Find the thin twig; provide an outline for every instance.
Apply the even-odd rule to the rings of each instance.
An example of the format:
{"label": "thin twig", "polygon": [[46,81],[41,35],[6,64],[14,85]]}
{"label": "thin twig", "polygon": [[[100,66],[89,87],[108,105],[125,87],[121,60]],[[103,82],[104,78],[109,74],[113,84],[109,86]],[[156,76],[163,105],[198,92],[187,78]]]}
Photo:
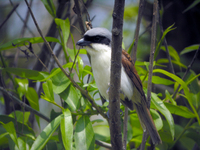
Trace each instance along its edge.
{"label": "thin twig", "polygon": [[90,96],[91,95],[88,95],[86,91],[79,86],[71,77],[65,70],[59,62],[58,58],[57,58],[53,52],[53,49],[52,51],[51,47],[44,37],[40,29],[34,16],[32,12],[31,8],[30,8],[28,3],[27,0],[25,0],[26,3],[28,7],[30,12],[35,25],[36,25],[36,27],[40,35],[44,41],[50,53],[53,57],[59,67],[59,69],[60,67],[62,71],[68,78],[77,89],[79,89],[79,90],[89,101],[92,105],[92,106],[96,108],[96,109],[104,118],[108,120],[107,116],[106,115],[94,101]]}
{"label": "thin twig", "polygon": [[[152,27],[151,38],[151,48],[150,52],[149,71],[148,84],[147,95],[147,99],[148,109],[150,108],[151,98],[152,85],[153,67],[154,55],[156,47],[156,34],[157,26],[158,10],[158,0],[154,0],[153,11]],[[140,150],[144,150],[147,137],[147,132],[143,132],[143,136],[142,143],[140,149]]]}
{"label": "thin twig", "polygon": [[38,111],[34,109],[20,100],[19,99],[8,92],[2,87],[0,87],[0,91],[4,92],[6,94],[12,99],[19,104],[24,106],[24,108],[32,112],[42,118],[48,122],[50,122],[50,119],[45,116]]}
{"label": "thin twig", "polygon": [[[188,66],[187,69],[182,78],[183,81],[189,72],[191,68],[197,57],[197,55],[200,49],[200,45],[198,49],[197,49],[195,54],[191,62]],[[180,86],[181,87],[180,83],[177,88],[172,97],[174,99],[179,90]]]}
{"label": "thin twig", "polygon": [[3,26],[7,21],[16,9],[19,5],[20,4],[16,4],[11,11],[7,16],[5,20],[0,24],[0,30]]}
{"label": "thin twig", "polygon": [[75,64],[77,56],[78,56],[80,48],[79,49],[77,53],[76,52],[75,58],[73,62],[72,67],[70,70],[69,74],[71,74],[73,68]]}
{"label": "thin twig", "polygon": [[100,146],[104,147],[108,149],[112,149],[111,144],[101,141],[97,140],[95,140],[95,144],[99,145]]}
{"label": "thin twig", "polygon": [[79,24],[81,31],[81,35],[84,35],[85,31],[84,24],[82,19],[82,15],[79,3],[79,0],[74,0],[75,5],[74,9],[75,7],[75,12],[77,15]]}
{"label": "thin twig", "polygon": [[136,60],[137,48],[139,36],[140,25],[143,13],[145,2],[145,0],[140,0],[139,6],[139,10],[138,15],[136,27],[134,39],[135,39],[134,45],[132,51],[132,56],[131,54],[133,62],[137,61]]}
{"label": "thin twig", "polygon": [[121,72],[122,46],[122,42],[123,24],[124,8],[125,0],[115,0],[113,14],[112,13],[113,18],[112,33],[112,41],[111,66],[110,84],[109,95],[109,117],[110,133],[112,148],[115,150],[122,150],[123,148],[122,139],[121,128],[120,109],[120,95],[121,77]]}
{"label": "thin twig", "polygon": [[127,136],[128,128],[127,130],[128,120],[128,108],[129,107],[125,106],[125,112],[123,126],[123,150],[126,150],[127,140]]}

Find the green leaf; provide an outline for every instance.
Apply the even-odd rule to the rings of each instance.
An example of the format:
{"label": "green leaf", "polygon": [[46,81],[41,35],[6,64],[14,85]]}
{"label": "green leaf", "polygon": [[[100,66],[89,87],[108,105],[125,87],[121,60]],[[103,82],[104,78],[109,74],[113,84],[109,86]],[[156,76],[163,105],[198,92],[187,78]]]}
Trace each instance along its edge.
{"label": "green leaf", "polygon": [[188,47],[187,47],[183,49],[180,53],[180,55],[181,55],[194,51],[198,49],[200,45],[193,45]]}
{"label": "green leaf", "polygon": [[160,48],[162,45],[164,39],[167,33],[175,29],[176,28],[171,28],[175,25],[173,24],[170,26],[164,31],[162,36],[157,46],[155,51],[154,60],[155,60],[160,50]]}
{"label": "green leaf", "polygon": [[66,89],[66,90],[59,94],[64,101],[68,104],[71,110],[72,111],[78,110],[77,109],[80,104],[80,103],[77,93],[76,89],[71,85]]}
{"label": "green leaf", "polygon": [[102,123],[103,124],[96,124],[94,127],[93,125],[93,129],[95,134],[95,139],[103,141],[109,141],[110,139],[110,133],[109,126]]}
{"label": "green leaf", "polygon": [[[38,95],[34,88],[30,87],[29,87],[27,92],[26,95],[25,95],[30,104],[31,107],[36,110],[39,111],[39,100]],[[40,123],[39,116],[35,115],[36,120],[39,126],[40,126]]]}
{"label": "green leaf", "polygon": [[[180,62],[180,58],[178,53],[177,52],[172,46],[168,46],[169,53],[172,58],[178,62]],[[161,49],[165,51],[166,52],[165,46],[161,46]]]}
{"label": "green leaf", "polygon": [[[23,132],[23,134],[32,139],[35,139],[35,135],[32,129],[32,127],[31,129],[28,125],[20,123],[21,122],[17,122],[17,126],[16,124],[16,120],[12,117],[4,115],[0,115],[0,122],[4,122],[2,123],[6,124],[10,122],[13,122],[15,127],[16,125],[18,128],[18,130],[17,131],[21,133]],[[0,134],[2,134],[2,129],[0,129]]]}
{"label": "green leaf", "polygon": [[21,122],[22,123],[27,124],[29,120],[30,112],[24,112],[16,110],[17,111],[10,113],[12,114],[9,114],[10,117],[15,118],[15,114],[16,116],[17,122]]}
{"label": "green leaf", "polygon": [[82,79],[88,74],[92,75],[93,76],[92,72],[90,71],[92,70],[91,67],[91,66],[86,65],[83,70],[82,75]]}
{"label": "green leaf", "polygon": [[60,72],[56,74],[56,75],[51,78],[52,80],[53,87],[53,91],[57,94],[62,93],[71,83],[71,82],[67,77],[61,70]]}
{"label": "green leaf", "polygon": [[2,69],[8,72],[19,76],[23,78],[27,78],[33,80],[41,80],[45,78],[46,76],[47,78],[48,73],[46,72],[41,72],[33,70],[26,69],[20,68],[11,68],[7,67],[9,68]]}
{"label": "green leaf", "polygon": [[47,10],[52,16],[53,17],[55,18],[56,16],[56,10],[54,4],[52,0],[41,0]]}
{"label": "green leaf", "polygon": [[52,135],[58,127],[59,126],[61,121],[63,118],[63,114],[61,114],[48,124],[45,128],[39,135],[34,142],[31,148],[31,150],[42,150],[51,137]]}
{"label": "green leaf", "polygon": [[154,72],[152,73],[157,73],[155,72],[161,73],[171,78],[180,84],[184,91],[185,95],[185,97],[190,105],[190,106],[192,109],[200,125],[200,119],[198,114],[192,103],[191,98],[192,100],[191,95],[185,82],[181,79],[175,75],[164,70],[160,69],[156,69],[152,71]]}
{"label": "green leaf", "polygon": [[6,124],[5,124],[1,122],[0,123],[4,125],[3,126],[9,134],[11,138],[17,146],[19,148],[17,136],[14,124],[12,123],[14,122],[10,122]]}
{"label": "green leaf", "polygon": [[184,117],[185,118],[194,118],[195,116],[195,114],[191,112],[188,108],[184,106],[174,105],[170,103],[164,102],[165,105],[169,111],[173,114]]}
{"label": "green leaf", "polygon": [[73,142],[72,143],[73,137],[73,126],[71,112],[67,109],[63,111],[64,118],[61,120],[61,124],[60,126],[62,138],[63,144],[66,150],[72,150],[72,146]]}
{"label": "green leaf", "polygon": [[55,18],[55,23],[61,28],[63,36],[64,42],[63,40],[64,44],[63,42],[65,49],[66,50],[67,50],[67,46],[66,45],[69,37],[70,31],[70,23],[68,17],[66,20],[58,19],[60,18]]}
{"label": "green leaf", "polygon": [[[33,44],[38,43],[42,43],[44,42],[42,38],[40,37],[34,37],[32,38],[21,38],[13,40],[10,41],[2,45],[0,45],[0,51],[1,51],[17,47],[20,47],[25,45],[29,45],[29,42]],[[49,42],[55,42],[60,43],[59,40],[53,37],[45,37],[45,39]]]}
{"label": "green leaf", "polygon": [[196,6],[199,2],[200,4],[200,0],[195,0],[188,8],[183,11],[183,13],[184,13]]}
{"label": "green leaf", "polygon": [[166,100],[170,100],[170,101],[173,105],[177,105],[175,100],[174,100],[170,94],[167,90],[165,90]]}
{"label": "green leaf", "polygon": [[25,141],[21,138],[19,136],[18,141],[19,148],[17,148],[16,144],[15,146],[15,150],[29,150],[30,148],[27,141],[25,138],[26,141]]}
{"label": "green leaf", "polygon": [[79,119],[78,119],[75,129],[75,134],[74,139],[75,137],[75,143],[76,149],[82,150],[80,149],[89,150],[94,150],[94,148],[95,138],[93,129],[92,124],[90,121],[88,116],[83,116]]}
{"label": "green leaf", "polygon": [[54,95],[53,91],[52,82],[51,80],[46,80],[48,81],[42,84],[42,85],[45,95],[45,97],[51,101],[54,101]]}
{"label": "green leaf", "polygon": [[[62,71],[61,68],[54,68],[51,72],[49,76],[46,76],[46,78],[41,79],[40,82],[43,82],[48,80],[49,79],[53,77]],[[74,62],[70,62],[62,66],[64,69],[67,68],[71,68],[73,63]]]}
{"label": "green leaf", "polygon": [[18,93],[20,97],[20,99],[22,99],[22,95],[23,97],[24,93],[25,95],[28,90],[28,84],[29,84],[27,79],[23,79],[15,78],[15,80],[19,87],[17,89]]}
{"label": "green leaf", "polygon": [[[78,66],[79,72],[78,76],[79,74],[79,79],[81,79],[82,74],[83,70],[83,66],[84,64],[82,58],[79,56],[77,57],[78,61]],[[83,80],[83,79],[82,78],[82,80]]]}
{"label": "green leaf", "polygon": [[175,133],[174,126],[174,121],[172,116],[170,112],[166,107],[160,98],[159,99],[155,93],[151,93],[152,100],[151,101],[151,105],[152,105],[162,113],[165,117],[168,123],[170,128],[170,132],[172,137],[173,140],[174,138]]}
{"label": "green leaf", "polygon": [[163,78],[162,78],[158,76],[153,76],[152,79],[152,83],[157,84],[167,85],[171,85],[175,83],[174,82],[170,80]]}
{"label": "green leaf", "polygon": [[155,124],[157,131],[161,130],[163,127],[163,122],[161,117],[157,111],[153,109],[150,109],[150,112]]}

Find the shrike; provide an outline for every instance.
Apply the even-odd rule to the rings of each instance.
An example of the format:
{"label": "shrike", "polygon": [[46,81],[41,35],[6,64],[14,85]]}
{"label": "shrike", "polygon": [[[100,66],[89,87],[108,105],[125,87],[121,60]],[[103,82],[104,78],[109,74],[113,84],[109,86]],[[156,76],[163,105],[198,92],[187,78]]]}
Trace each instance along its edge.
{"label": "shrike", "polygon": [[[121,79],[121,94],[120,94],[121,102],[132,110],[135,109],[137,113],[142,126],[144,131],[148,131],[151,137],[153,144],[157,144],[161,143],[161,140],[149,111],[147,107],[147,103],[145,95],[143,90],[142,83],[133,63],[128,53],[124,50],[122,50],[122,56]],[[108,91],[110,82],[111,56],[111,42],[112,36],[111,32],[104,28],[94,28],[89,30],[84,34],[83,38],[79,40],[76,44],[85,48],[91,57],[91,64],[95,81],[100,93],[105,99],[109,100],[109,95]]]}

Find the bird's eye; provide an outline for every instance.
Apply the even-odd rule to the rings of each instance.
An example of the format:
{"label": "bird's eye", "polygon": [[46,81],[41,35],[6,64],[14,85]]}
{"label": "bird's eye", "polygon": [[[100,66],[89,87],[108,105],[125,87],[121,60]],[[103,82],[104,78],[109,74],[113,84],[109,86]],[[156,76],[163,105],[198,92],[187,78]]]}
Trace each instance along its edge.
{"label": "bird's eye", "polygon": [[100,41],[100,37],[99,36],[95,36],[94,39],[96,42]]}

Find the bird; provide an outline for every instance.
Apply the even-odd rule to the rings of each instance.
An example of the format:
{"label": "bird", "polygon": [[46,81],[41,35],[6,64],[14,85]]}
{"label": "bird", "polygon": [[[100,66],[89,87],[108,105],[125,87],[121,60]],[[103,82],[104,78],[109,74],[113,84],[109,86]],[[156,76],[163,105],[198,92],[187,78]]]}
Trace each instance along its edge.
{"label": "bird", "polygon": [[[126,51],[122,49],[121,85],[120,90],[120,97],[122,104],[127,106],[131,110],[135,109],[140,121],[142,127],[144,132],[148,131],[153,143],[154,144],[158,144],[162,143],[161,139],[148,109],[146,97],[144,92],[141,80],[136,70],[133,62],[130,56]],[[75,44],[86,49],[87,52],[90,56],[91,65],[94,78],[98,89],[101,95],[104,99],[109,100],[109,92],[111,68],[111,50],[112,34],[107,28],[96,27],[86,31],[82,38]]]}

